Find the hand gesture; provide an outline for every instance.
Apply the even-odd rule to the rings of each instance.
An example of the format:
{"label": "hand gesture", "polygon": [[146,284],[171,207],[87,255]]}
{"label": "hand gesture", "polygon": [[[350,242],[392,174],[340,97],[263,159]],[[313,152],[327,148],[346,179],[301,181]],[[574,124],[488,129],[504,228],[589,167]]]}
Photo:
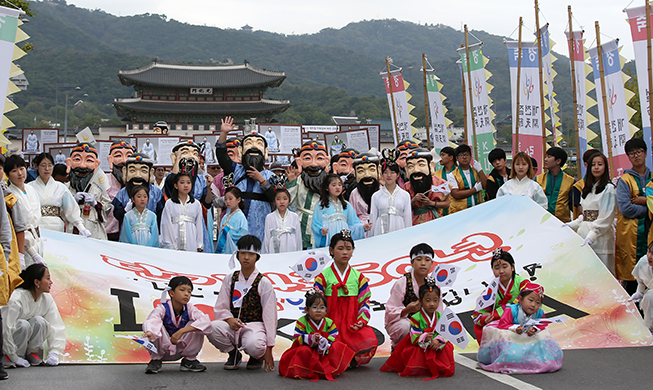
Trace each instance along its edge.
{"label": "hand gesture", "polygon": [[265,179],[262,175],[256,168],[252,167],[250,167],[247,171],[247,173],[248,177],[257,181],[261,184],[266,181],[265,180]]}
{"label": "hand gesture", "polygon": [[240,319],[234,318],[233,317],[226,320],[226,321],[230,326],[230,328],[234,331],[236,331],[243,327],[244,325]]}
{"label": "hand gesture", "polygon": [[226,118],[221,120],[221,127],[220,129],[221,133],[227,133],[232,130],[234,129],[234,120],[232,117],[228,116]]}
{"label": "hand gesture", "polygon": [[372,227],[372,223],[366,223],[368,224],[364,224],[364,230],[366,231],[370,231]]}

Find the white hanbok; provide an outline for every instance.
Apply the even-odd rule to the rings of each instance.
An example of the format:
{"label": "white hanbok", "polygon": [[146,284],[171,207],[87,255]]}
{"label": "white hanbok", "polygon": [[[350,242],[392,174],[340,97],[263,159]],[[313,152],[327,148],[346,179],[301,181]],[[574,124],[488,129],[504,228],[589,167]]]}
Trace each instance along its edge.
{"label": "white hanbok", "polygon": [[37,153],[40,151],[39,148],[39,143],[38,138],[35,134],[31,134],[27,136],[26,141],[26,152],[31,153]]}
{"label": "white hanbok", "polygon": [[63,154],[57,154],[54,158],[55,162],[55,166],[57,164],[66,164],[66,161],[67,157]]}
{"label": "white hanbok", "polygon": [[591,239],[594,242],[590,245],[597,255],[613,274],[615,273],[615,231],[613,223],[616,213],[617,208],[616,199],[616,187],[609,182],[601,193],[596,194],[596,183],[585,199],[581,198],[580,204],[584,213],[568,225],[573,229],[582,237]]}
{"label": "white hanbok", "polygon": [[160,247],[162,248],[195,252],[199,249],[203,249],[203,221],[202,208],[199,201],[190,202],[193,198],[189,195],[185,204],[176,203],[170,199],[166,201],[161,220],[161,226]]}
{"label": "white hanbok", "polygon": [[142,148],[141,152],[146,154],[149,158],[153,160],[155,164],[157,163],[156,156],[156,151],[152,143],[145,143]]}
{"label": "white hanbok", "polygon": [[301,227],[298,215],[287,209],[283,218],[277,209],[266,216],[265,225],[265,233],[263,245],[265,253],[278,253],[298,251],[302,251],[302,242]]}
{"label": "white hanbok", "polygon": [[43,248],[43,242],[40,236],[41,212],[41,204],[39,196],[34,188],[25,184],[25,192],[10,182],[8,188],[19,200],[18,204],[22,206],[26,217],[27,229],[25,232],[25,241],[24,245],[25,251],[25,266],[27,267],[33,263],[32,255],[37,254],[42,258],[44,253]]}
{"label": "white hanbok", "polygon": [[205,164],[208,165],[212,165],[216,163],[217,161],[215,156],[215,152],[210,142],[208,141],[207,141],[203,143],[202,148],[202,152],[205,159]]}
{"label": "white hanbok", "polygon": [[44,184],[39,175],[34,181],[27,184],[37,191],[41,205],[41,216],[40,227],[46,229],[64,232],[65,228],[65,223],[73,224],[79,230],[85,229],[80,213],[79,206],[66,186],[50,177],[48,182]]}
{"label": "white hanbok", "polygon": [[644,314],[644,324],[653,332],[653,268],[648,263],[647,255],[645,255],[639,259],[632,272],[633,277],[637,280],[638,284],[637,292],[641,293],[643,296],[640,302],[640,307]]}
{"label": "white hanbok", "polygon": [[266,132],[265,137],[268,145],[269,151],[269,152],[273,153],[277,153],[279,152],[279,148],[277,136],[273,131],[268,131],[270,132]]}
{"label": "white hanbok", "polygon": [[509,194],[525,196],[530,198],[545,209],[548,207],[548,200],[541,186],[534,180],[525,175],[521,180],[515,177],[509,180],[498,189],[496,197],[498,198]]}
{"label": "white hanbok", "polygon": [[376,192],[372,195],[369,221],[372,222],[372,229],[369,233],[369,237],[380,235],[412,226],[412,211],[410,194],[397,185],[391,194],[384,185],[380,190]]}

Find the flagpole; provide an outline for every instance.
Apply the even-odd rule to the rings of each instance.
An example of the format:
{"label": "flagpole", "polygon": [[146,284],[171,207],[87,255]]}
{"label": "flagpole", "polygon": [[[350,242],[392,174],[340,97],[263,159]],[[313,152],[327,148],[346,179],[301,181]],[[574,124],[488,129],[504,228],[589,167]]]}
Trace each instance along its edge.
{"label": "flagpole", "polygon": [[653,129],[653,115],[651,115],[651,102],[653,98],[653,83],[652,56],[651,31],[650,4],[648,0],[645,0],[646,6],[646,14],[647,36],[647,48],[648,80],[648,106],[650,125],[651,129]]}
{"label": "flagpole", "polygon": [[517,74],[516,87],[516,118],[514,118],[515,122],[515,145],[513,145],[513,158],[519,151],[519,121],[520,115],[519,110],[521,90],[521,74],[522,52],[522,31],[523,19],[521,16],[519,19],[518,46]]}
{"label": "flagpole", "polygon": [[[463,68],[462,65],[462,60],[461,63],[461,74],[462,86],[463,106],[464,122],[465,134],[467,138],[468,119],[467,114],[467,103],[466,90],[466,86]],[[462,49],[463,45],[461,45]]]}
{"label": "flagpole", "polygon": [[572,92],[573,100],[574,123],[575,129],[576,145],[577,163],[576,161],[577,177],[580,181],[582,177],[582,171],[581,166],[582,162],[580,152],[580,138],[579,129],[578,112],[577,91],[575,67],[575,42],[572,24],[572,15],[571,6],[568,6],[569,32],[570,33],[569,48],[571,63]]}
{"label": "flagpole", "polygon": [[[426,55],[423,52],[422,56],[423,68],[424,93],[425,101],[425,123],[427,142],[427,146],[430,151],[431,149],[431,144],[429,126],[429,111],[428,92],[427,88],[426,65]],[[437,82],[434,79],[433,82]]]}
{"label": "flagpole", "polygon": [[[535,2],[535,9],[536,31],[538,46],[538,56],[539,76],[540,98],[540,103],[542,134],[542,141],[543,145],[542,156],[542,169],[544,172],[544,157],[546,153],[547,145],[547,141],[545,119],[544,97],[543,90],[543,75],[542,52],[542,39],[540,30],[539,17],[539,9],[538,0],[534,0]],[[554,119],[552,117],[552,124]],[[555,133],[554,138],[555,140]]]}
{"label": "flagpole", "polygon": [[607,143],[608,152],[609,170],[610,177],[613,178],[613,160],[612,145],[610,131],[610,125],[607,102],[604,73],[602,54],[602,50],[600,38],[600,31],[599,22],[595,21],[598,63],[600,75],[600,82],[602,91],[602,101],[606,134],[605,135]]}
{"label": "flagpole", "polygon": [[397,141],[396,142],[398,143],[402,141],[399,137],[397,121],[396,114],[394,99],[393,93],[393,89],[390,70],[389,61],[387,56],[385,59],[386,60],[386,64],[388,80],[389,89],[390,93],[392,108],[393,119],[395,130],[395,136]]}
{"label": "flagpole", "polygon": [[470,105],[471,113],[471,123],[473,134],[473,142],[474,160],[478,162],[478,154],[477,139],[475,121],[475,115],[473,107],[473,103],[471,81],[471,61],[469,55],[468,32],[467,25],[464,25],[465,42],[466,60],[467,64],[468,84],[468,93]]}

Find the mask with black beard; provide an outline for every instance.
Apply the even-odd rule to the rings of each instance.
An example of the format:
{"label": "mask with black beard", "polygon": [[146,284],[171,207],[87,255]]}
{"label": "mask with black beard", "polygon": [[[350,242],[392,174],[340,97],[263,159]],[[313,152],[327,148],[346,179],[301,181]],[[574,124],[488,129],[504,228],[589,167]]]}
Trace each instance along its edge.
{"label": "mask with black beard", "polygon": [[77,192],[88,192],[88,186],[93,176],[93,170],[89,168],[81,168],[77,167],[72,169],[69,176],[70,180],[70,186]]}
{"label": "mask with black beard", "polygon": [[112,173],[112,174],[117,181],[123,186],[125,185],[123,178],[122,168],[124,167],[124,163],[120,163],[118,164],[113,164]]}
{"label": "mask with black beard", "polygon": [[265,160],[263,153],[258,149],[254,148],[249,148],[244,154],[242,158],[242,164],[246,170],[252,167],[260,172],[264,170],[264,166]]}
{"label": "mask with black beard", "polygon": [[301,178],[305,186],[311,191],[318,194],[320,193],[322,184],[328,175],[328,174],[324,168],[319,166],[313,167],[303,167],[301,174]]}
{"label": "mask with black beard", "polygon": [[370,177],[366,177],[359,181],[356,186],[360,195],[368,206],[368,213],[370,212],[371,200],[372,196],[375,192],[379,190],[379,182],[377,178]]}
{"label": "mask with black beard", "polygon": [[415,194],[420,193],[425,193],[431,189],[432,183],[432,177],[421,172],[414,172],[410,177],[410,181],[411,187]]}

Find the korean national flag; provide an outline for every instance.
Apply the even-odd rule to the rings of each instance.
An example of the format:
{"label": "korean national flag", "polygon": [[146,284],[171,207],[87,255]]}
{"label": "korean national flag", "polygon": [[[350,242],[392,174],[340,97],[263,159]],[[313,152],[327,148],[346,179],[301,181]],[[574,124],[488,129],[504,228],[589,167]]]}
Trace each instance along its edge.
{"label": "korean national flag", "polygon": [[462,322],[451,308],[447,307],[444,310],[435,328],[436,331],[444,338],[459,348],[464,349],[467,345],[469,341],[469,338],[463,326]]}
{"label": "korean national flag", "polygon": [[329,262],[329,257],[323,252],[315,250],[312,250],[301,256],[301,257],[293,266],[289,267],[307,282],[311,283],[316,275],[319,275]]}
{"label": "korean national flag", "polygon": [[495,278],[488,286],[484,293],[479,297],[477,298],[476,303],[476,311],[478,311],[494,304],[495,302],[498,289],[499,285],[499,278]]}
{"label": "korean national flag", "polygon": [[242,307],[243,300],[251,288],[252,287],[246,284],[248,283],[239,281],[235,282],[233,292],[232,299],[233,307],[238,308]]}
{"label": "korean national flag", "polygon": [[431,275],[436,281],[436,283],[440,288],[453,286],[454,283],[461,268],[455,265],[439,264],[434,270]]}

